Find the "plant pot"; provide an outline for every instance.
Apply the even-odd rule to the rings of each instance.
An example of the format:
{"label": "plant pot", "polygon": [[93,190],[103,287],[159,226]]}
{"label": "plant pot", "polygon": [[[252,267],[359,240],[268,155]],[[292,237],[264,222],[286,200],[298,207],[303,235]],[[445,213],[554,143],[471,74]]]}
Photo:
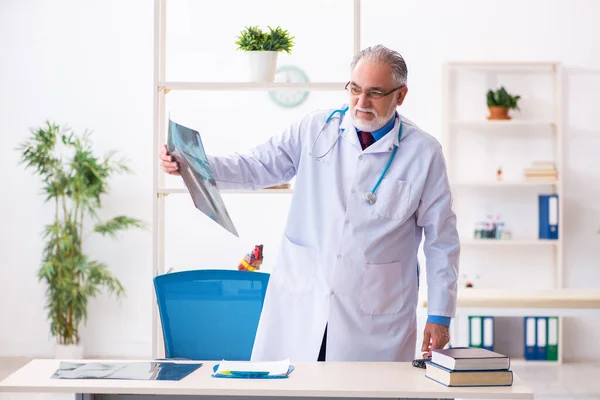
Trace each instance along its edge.
{"label": "plant pot", "polygon": [[55,358],[57,359],[72,360],[76,360],[83,359],[83,347],[81,344],[77,345],[69,345],[55,344]]}
{"label": "plant pot", "polygon": [[247,51],[246,53],[248,68],[249,80],[253,82],[274,82],[275,74],[277,63],[277,59],[278,51]]}
{"label": "plant pot", "polygon": [[492,107],[488,107],[490,114],[488,117],[488,120],[510,120],[511,118],[508,114],[509,110],[501,106],[490,106]]}

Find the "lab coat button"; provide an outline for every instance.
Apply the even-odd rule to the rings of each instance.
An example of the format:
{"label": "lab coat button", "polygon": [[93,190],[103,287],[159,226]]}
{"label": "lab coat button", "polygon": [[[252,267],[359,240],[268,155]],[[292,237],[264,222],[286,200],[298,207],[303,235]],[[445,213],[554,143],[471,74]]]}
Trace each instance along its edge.
{"label": "lab coat button", "polygon": [[352,190],[351,193],[354,194],[356,193],[356,190]]}
{"label": "lab coat button", "polygon": [[347,220],[346,219],[345,224],[349,224],[349,221]]}
{"label": "lab coat button", "polygon": [[332,295],[333,297],[335,293],[332,289],[330,292],[331,297]]}
{"label": "lab coat button", "polygon": [[341,255],[338,254],[337,257],[339,260],[341,257]]}
{"label": "lab coat button", "polygon": [[359,160],[362,160],[363,158],[362,154],[360,157],[359,155]]}

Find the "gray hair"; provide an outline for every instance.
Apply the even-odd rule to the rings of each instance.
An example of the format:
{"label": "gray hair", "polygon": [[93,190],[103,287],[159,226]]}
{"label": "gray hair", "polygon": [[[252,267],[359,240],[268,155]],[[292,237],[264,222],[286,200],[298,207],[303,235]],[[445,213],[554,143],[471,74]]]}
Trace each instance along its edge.
{"label": "gray hair", "polygon": [[351,63],[351,70],[353,70],[358,62],[362,59],[372,62],[376,62],[389,64],[392,69],[393,79],[397,86],[407,85],[407,76],[408,72],[406,64],[403,57],[397,52],[389,49],[382,45],[377,45],[372,47],[368,47],[362,50],[355,55]]}

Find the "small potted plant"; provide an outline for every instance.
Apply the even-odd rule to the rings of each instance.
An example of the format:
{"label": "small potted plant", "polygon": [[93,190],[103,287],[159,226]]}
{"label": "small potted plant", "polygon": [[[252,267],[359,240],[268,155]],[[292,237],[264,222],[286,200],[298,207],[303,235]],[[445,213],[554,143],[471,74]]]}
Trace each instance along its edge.
{"label": "small potted plant", "polygon": [[274,28],[268,27],[269,32],[265,32],[257,26],[249,26],[242,30],[236,41],[237,49],[245,52],[248,60],[249,72],[249,77],[251,81],[258,82],[270,82],[274,81],[278,53],[284,51],[289,55],[293,46],[293,37],[285,30],[280,27]]}
{"label": "small potted plant", "polygon": [[520,110],[517,104],[521,96],[514,96],[508,93],[503,86],[501,88],[494,91],[490,89],[487,93],[487,103],[490,113],[487,120],[510,120],[511,118],[508,113],[510,109]]}

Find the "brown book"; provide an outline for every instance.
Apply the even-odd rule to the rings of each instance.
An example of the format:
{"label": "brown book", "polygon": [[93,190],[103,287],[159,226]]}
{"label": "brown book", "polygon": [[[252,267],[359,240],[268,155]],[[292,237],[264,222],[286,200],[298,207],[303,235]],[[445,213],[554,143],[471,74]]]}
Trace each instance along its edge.
{"label": "brown book", "polygon": [[487,370],[461,371],[451,370],[430,362],[426,362],[426,377],[449,387],[462,387],[485,386],[511,386],[513,382],[513,373],[509,370]]}

